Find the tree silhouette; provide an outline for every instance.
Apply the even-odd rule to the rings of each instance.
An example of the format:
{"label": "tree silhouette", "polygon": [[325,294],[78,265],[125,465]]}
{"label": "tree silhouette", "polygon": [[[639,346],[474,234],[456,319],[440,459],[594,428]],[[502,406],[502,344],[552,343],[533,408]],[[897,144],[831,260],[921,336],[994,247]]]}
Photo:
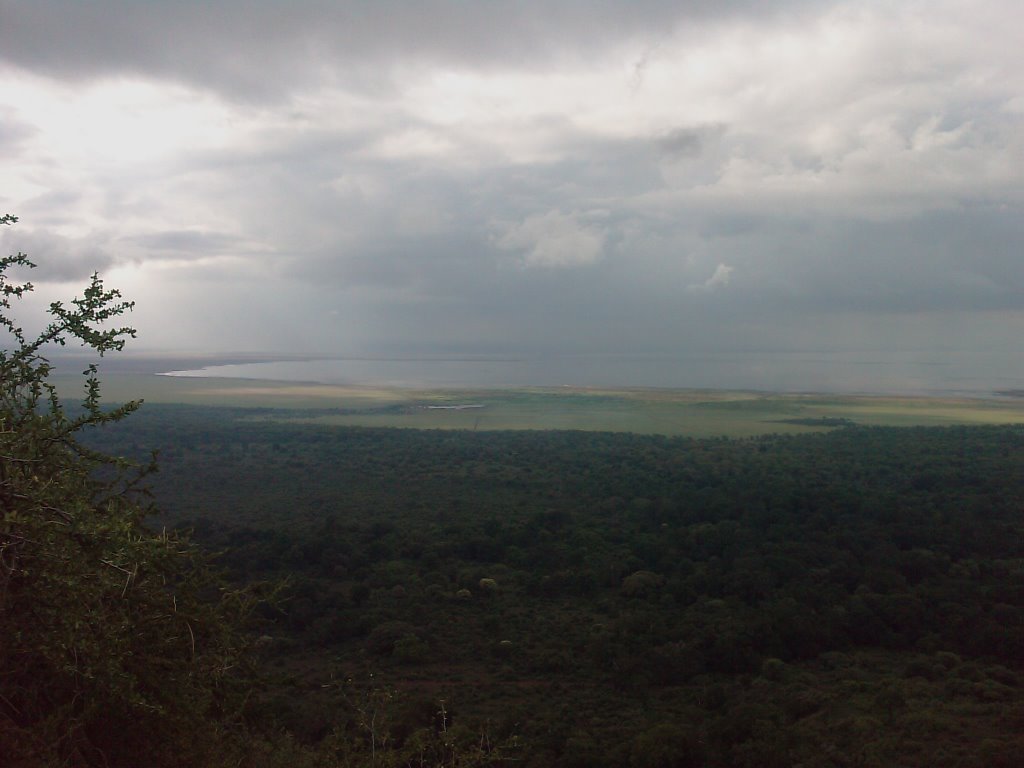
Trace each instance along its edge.
{"label": "tree silhouette", "polygon": [[[0,736],[6,765],[139,765],[204,765],[224,744],[238,710],[246,646],[237,627],[250,602],[245,594],[227,589],[216,579],[203,555],[180,535],[147,530],[144,522],[151,509],[140,483],[152,466],[94,452],[82,440],[89,430],[123,419],[142,405],[137,401],[104,409],[95,362],[85,366],[82,401],[66,407],[50,379],[53,367],[45,356],[51,348],[76,342],[100,356],[121,349],[135,331],[115,322],[133,306],[94,275],[80,298],[48,306],[49,323],[35,336],[27,334],[14,318],[13,307],[33,286],[10,279],[11,272],[35,267],[23,253],[0,258],[0,564]],[[3,215],[0,224],[14,224],[16,217]]]}

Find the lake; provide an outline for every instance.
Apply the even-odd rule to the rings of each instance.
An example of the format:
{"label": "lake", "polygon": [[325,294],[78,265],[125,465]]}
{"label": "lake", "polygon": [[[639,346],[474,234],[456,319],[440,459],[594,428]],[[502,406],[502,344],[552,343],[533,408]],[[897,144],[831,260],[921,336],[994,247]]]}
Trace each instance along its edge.
{"label": "lake", "polygon": [[736,352],[706,353],[674,357],[647,355],[584,355],[386,359],[352,357],[217,364],[160,372],[167,376],[234,378],[350,385],[454,389],[563,386],[603,388],[638,387],[872,394],[987,397],[1002,391],[1024,389],[1024,365],[1020,360],[981,351],[959,350],[941,354],[919,354],[900,352]]}

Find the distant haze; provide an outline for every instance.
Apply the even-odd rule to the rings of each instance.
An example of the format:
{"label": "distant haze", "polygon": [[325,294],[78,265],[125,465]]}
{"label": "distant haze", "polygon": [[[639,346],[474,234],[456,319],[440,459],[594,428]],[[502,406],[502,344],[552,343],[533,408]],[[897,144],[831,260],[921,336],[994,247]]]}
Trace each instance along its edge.
{"label": "distant haze", "polygon": [[[878,362],[859,391],[943,369],[982,387],[1024,388],[1024,16],[1017,0],[691,2],[288,2],[77,2],[0,0],[0,211],[22,219],[0,233],[2,253],[25,251],[38,262],[35,305],[72,294],[95,269],[137,302],[138,350],[259,352],[385,358],[484,357],[565,361],[634,355],[658,360],[759,359],[714,386],[775,387],[779,377],[848,382],[853,359]],[[635,365],[637,385],[652,377]]]}

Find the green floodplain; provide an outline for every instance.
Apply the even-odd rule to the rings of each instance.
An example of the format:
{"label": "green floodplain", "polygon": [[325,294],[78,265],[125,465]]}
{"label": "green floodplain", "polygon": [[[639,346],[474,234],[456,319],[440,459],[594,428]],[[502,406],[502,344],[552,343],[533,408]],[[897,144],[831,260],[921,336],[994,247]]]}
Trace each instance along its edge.
{"label": "green floodplain", "polygon": [[[146,372],[103,373],[105,398],[112,403],[141,398],[149,402],[257,409],[252,418],[298,420],[331,425],[474,430],[572,430],[626,432],[666,435],[747,437],[764,434],[793,434],[820,431],[842,426],[935,426],[1007,424],[1024,423],[1024,398],[1008,396],[972,398],[656,389],[547,388],[432,390],[216,378],[162,376]],[[81,386],[81,376],[55,376],[61,395],[72,397]]]}

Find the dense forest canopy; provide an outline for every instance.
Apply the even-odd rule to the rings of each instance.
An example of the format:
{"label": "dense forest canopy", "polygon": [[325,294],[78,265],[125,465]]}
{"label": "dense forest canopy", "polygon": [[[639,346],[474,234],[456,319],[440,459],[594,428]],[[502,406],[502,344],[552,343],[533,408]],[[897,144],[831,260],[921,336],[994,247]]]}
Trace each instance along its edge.
{"label": "dense forest canopy", "polygon": [[375,686],[395,694],[392,746],[399,752],[420,728],[430,727],[441,700],[468,731],[519,744],[518,757],[533,765],[1012,765],[1022,745],[1021,661],[1024,657],[1024,522],[1020,516],[1024,430],[1018,427],[886,429],[844,427],[824,434],[732,440],[569,432],[456,432],[318,427],[274,422],[253,411],[158,407],[105,434],[106,450],[129,452],[160,442],[165,447],[153,486],[167,523],[192,528],[240,581],[289,576],[289,600],[267,616],[266,665],[280,676],[264,703],[303,742],[316,745],[340,727],[355,741],[364,737],[353,699]]}

